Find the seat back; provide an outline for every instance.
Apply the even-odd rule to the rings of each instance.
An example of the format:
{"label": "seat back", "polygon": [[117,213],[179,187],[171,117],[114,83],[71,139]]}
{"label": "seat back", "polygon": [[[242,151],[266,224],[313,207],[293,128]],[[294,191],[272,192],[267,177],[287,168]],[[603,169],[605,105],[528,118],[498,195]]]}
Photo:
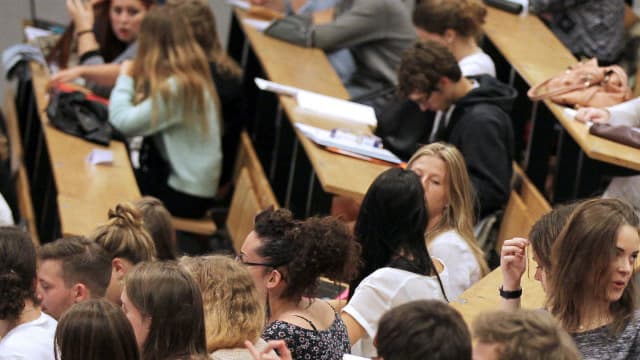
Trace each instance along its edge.
{"label": "seat back", "polygon": [[235,184],[235,190],[231,202],[226,224],[229,235],[231,238],[232,244],[236,253],[240,253],[240,249],[245,238],[252,231],[254,224],[254,217],[262,208],[247,169],[241,168]]}

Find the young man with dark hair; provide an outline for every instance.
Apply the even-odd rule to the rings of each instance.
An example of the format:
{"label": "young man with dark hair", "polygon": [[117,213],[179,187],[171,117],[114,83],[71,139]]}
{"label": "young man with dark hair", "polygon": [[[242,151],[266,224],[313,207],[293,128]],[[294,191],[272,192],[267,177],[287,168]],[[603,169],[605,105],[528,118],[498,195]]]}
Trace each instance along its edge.
{"label": "young man with dark hair", "polygon": [[476,214],[480,219],[500,209],[507,203],[510,192],[514,138],[511,120],[509,114],[517,94],[514,89],[486,75],[463,77],[456,59],[445,46],[433,41],[423,41],[416,43],[403,54],[398,74],[398,90],[400,95],[413,101],[424,111],[440,111],[435,119],[430,140],[447,142],[457,147],[464,157],[472,181],[475,187],[479,210]]}
{"label": "young man with dark hair", "polygon": [[379,358],[386,360],[410,360],[429,359],[452,360],[470,360],[472,354],[470,333],[461,315],[453,308],[444,302],[433,300],[420,300],[403,304],[388,311],[380,320],[375,342]]}
{"label": "young man with dark hair", "polygon": [[533,360],[577,360],[582,358],[577,349],[571,337],[561,326],[556,319],[546,311],[540,310],[521,310],[517,311],[503,311],[481,314],[475,321],[473,325],[473,336],[475,340],[475,345],[473,349],[473,360],[508,360],[512,359]]}
{"label": "young man with dark hair", "polygon": [[86,300],[104,297],[108,285],[111,277],[111,259],[101,246],[83,237],[70,237],[56,240],[41,247],[38,256],[39,261],[38,270],[38,290],[41,297],[43,310],[58,320],[65,311],[75,303]]}

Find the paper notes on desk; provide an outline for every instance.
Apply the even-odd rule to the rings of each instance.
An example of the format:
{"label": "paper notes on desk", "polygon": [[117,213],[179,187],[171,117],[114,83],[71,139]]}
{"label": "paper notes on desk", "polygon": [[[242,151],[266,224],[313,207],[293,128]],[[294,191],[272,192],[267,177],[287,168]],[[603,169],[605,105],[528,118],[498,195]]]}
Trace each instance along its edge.
{"label": "paper notes on desk", "polygon": [[281,95],[292,96],[296,96],[299,91],[303,91],[301,89],[294,87],[280,84],[260,78],[255,77],[254,81],[256,85],[260,90],[273,92]]}
{"label": "paper notes on desk", "polygon": [[[340,153],[347,155],[354,154],[358,158],[366,160],[377,159],[396,164],[402,163],[402,160],[388,150],[384,149],[377,144],[370,141],[360,141],[358,136],[354,133],[353,136],[335,136],[336,130],[327,130],[296,122],[295,127],[311,140],[318,144],[326,147],[338,149]],[[369,135],[365,137],[373,137]]]}
{"label": "paper notes on desk", "polygon": [[272,21],[256,19],[248,18],[247,18],[243,20],[243,23],[250,26],[260,32],[264,32],[264,30],[268,28],[272,23]]}
{"label": "paper notes on desk", "polygon": [[349,101],[306,91],[299,91],[296,97],[297,99],[299,108],[322,116],[326,116],[356,123],[368,125],[375,128],[377,125],[377,120],[374,109],[370,106],[364,105]]}
{"label": "paper notes on desk", "polygon": [[251,7],[251,5],[249,1],[239,0],[227,0],[227,3],[232,6],[246,10],[250,9]]}
{"label": "paper notes on desk", "polygon": [[113,162],[113,151],[109,150],[97,149],[93,149],[87,158],[87,162],[88,162],[92,165],[111,165]]}
{"label": "paper notes on desk", "polygon": [[53,32],[51,31],[31,26],[25,26],[24,31],[26,37],[28,41],[30,41],[40,37],[53,35]]}

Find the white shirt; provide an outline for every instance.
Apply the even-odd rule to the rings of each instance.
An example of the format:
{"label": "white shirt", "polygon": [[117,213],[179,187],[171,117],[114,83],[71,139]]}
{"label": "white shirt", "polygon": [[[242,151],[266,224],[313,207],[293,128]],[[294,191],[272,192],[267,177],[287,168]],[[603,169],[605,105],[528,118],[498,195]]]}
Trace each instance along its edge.
{"label": "white shirt", "polygon": [[[389,267],[385,267],[375,271],[364,279],[357,287],[352,298],[343,310],[355,319],[364,329],[366,333],[352,348],[352,354],[369,358],[374,357],[377,353],[373,345],[373,339],[377,331],[379,319],[390,309],[408,302],[416,300],[426,300],[431,299],[444,300],[439,284],[435,276],[425,276]],[[446,266],[439,276],[448,295],[449,275]]]}
{"label": "white shirt", "polygon": [[495,77],[496,75],[495,65],[491,57],[482,51],[480,51],[473,54],[467,56],[459,60],[458,64],[462,72],[463,76],[473,76],[477,75],[486,74]]}
{"label": "white shirt", "polygon": [[57,324],[57,321],[43,312],[38,318],[32,321],[19,325],[7,333],[0,341],[0,360],[43,360],[54,359],[54,337]]}
{"label": "white shirt", "polygon": [[14,225],[14,221],[13,216],[11,210],[8,205],[1,193],[0,196],[0,226],[5,226]]}
{"label": "white shirt", "polygon": [[470,247],[457,231],[453,230],[449,230],[432,239],[428,246],[428,249],[431,256],[441,259],[448,269],[450,291],[447,294],[449,300],[455,300],[462,293],[481,278],[481,269]]}
{"label": "white shirt", "polygon": [[634,99],[609,107],[608,109],[611,115],[610,123],[613,125],[621,125],[635,127],[640,127],[640,98],[634,98]]}

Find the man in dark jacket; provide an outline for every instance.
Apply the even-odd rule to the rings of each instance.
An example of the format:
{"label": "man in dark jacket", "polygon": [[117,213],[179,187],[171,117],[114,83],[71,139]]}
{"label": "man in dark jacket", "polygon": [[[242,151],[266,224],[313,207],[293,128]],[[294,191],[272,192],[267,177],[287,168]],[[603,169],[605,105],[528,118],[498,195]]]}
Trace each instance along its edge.
{"label": "man in dark jacket", "polygon": [[479,208],[478,217],[482,218],[503,207],[509,199],[514,141],[511,119],[508,114],[517,94],[514,89],[488,76],[463,77],[455,59],[446,47],[435,42],[427,41],[417,43],[403,54],[398,76],[400,94],[416,103],[422,111],[437,111],[430,140],[447,142],[457,147],[464,156],[471,180],[475,187]]}

